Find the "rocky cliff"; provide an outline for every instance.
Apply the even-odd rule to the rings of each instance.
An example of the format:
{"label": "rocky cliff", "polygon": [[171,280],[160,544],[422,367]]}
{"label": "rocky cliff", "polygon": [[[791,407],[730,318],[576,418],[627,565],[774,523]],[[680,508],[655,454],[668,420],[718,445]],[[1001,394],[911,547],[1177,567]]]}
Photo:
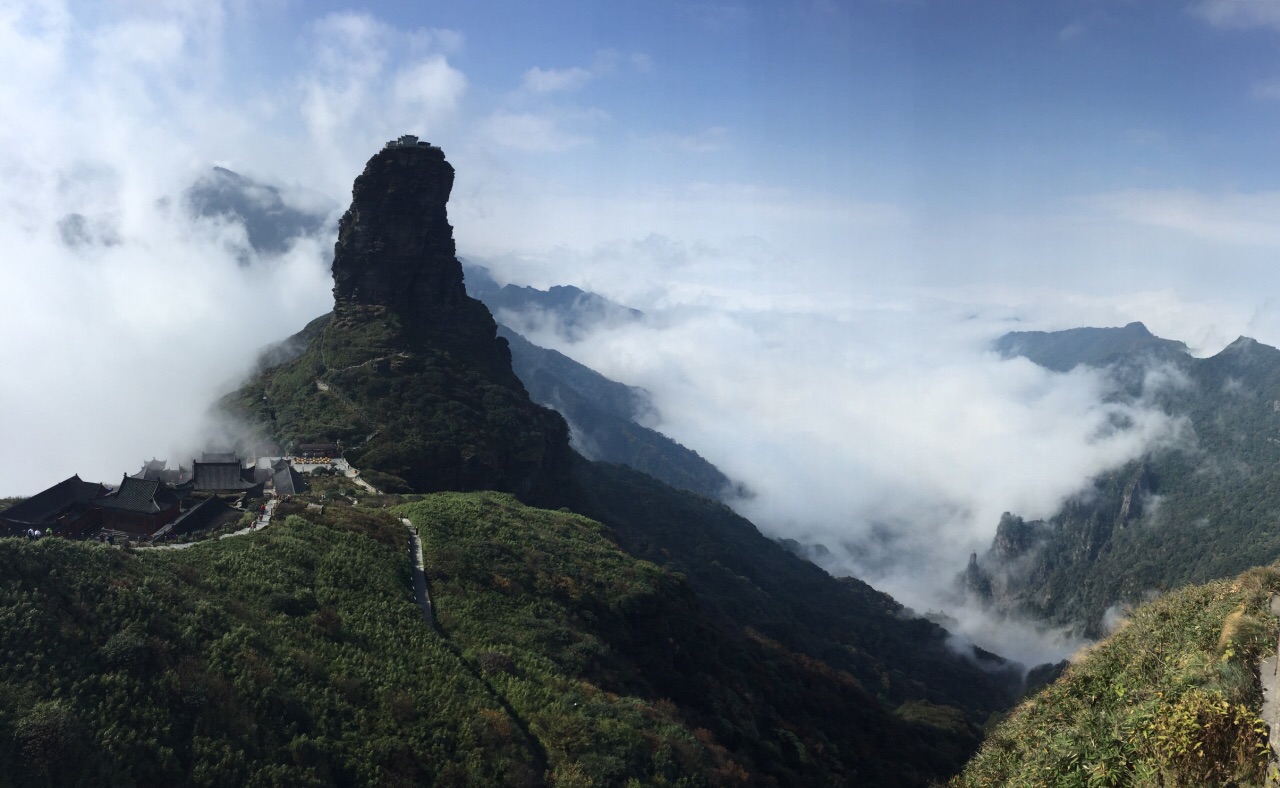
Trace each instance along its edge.
{"label": "rocky cliff", "polygon": [[372,157],[354,184],[352,204],[342,218],[333,263],[335,310],[284,344],[304,349],[298,357],[267,367],[223,405],[286,445],[319,440],[342,440],[349,457],[388,489],[418,491],[491,489],[511,492],[532,503],[558,504],[570,485],[568,430],[560,415],[533,404],[511,368],[510,350],[485,306],[466,295],[446,209],[455,174],[439,148],[410,140],[393,142]]}
{"label": "rocky cliff", "polygon": [[1182,343],[1154,337],[1138,322],[1121,328],[1092,328],[1050,333],[1023,332],[1004,336],[995,347],[1007,355],[1019,355],[1061,372],[1082,365],[1094,367],[1111,382],[1111,400],[1161,415],[1176,427],[1173,440],[1154,444],[1145,456],[1098,475],[1048,519],[1025,522],[1009,515],[1002,521],[990,550],[976,558],[960,576],[970,595],[990,601],[998,610],[1072,627],[1090,638],[1103,634],[1106,611],[1114,605],[1135,603],[1182,585],[1226,577],[1280,557],[1280,531],[1274,526],[1280,506],[1280,351],[1243,336],[1210,358],[1194,358]]}
{"label": "rocky cliff", "polygon": [[352,204],[340,222],[333,263],[335,316],[339,321],[368,314],[370,307],[380,308],[398,321],[407,338],[426,343],[460,357],[517,386],[506,341],[497,337],[497,326],[485,305],[467,295],[446,208],[454,180],[454,171],[440,148],[420,142],[402,144],[397,141],[373,156],[354,183]]}

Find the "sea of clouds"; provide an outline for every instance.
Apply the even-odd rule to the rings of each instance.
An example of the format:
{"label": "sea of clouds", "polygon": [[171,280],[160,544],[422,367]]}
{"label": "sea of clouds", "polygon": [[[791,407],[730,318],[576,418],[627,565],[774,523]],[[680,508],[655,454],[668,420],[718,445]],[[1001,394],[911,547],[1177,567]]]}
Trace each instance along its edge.
{"label": "sea of clouds", "polygon": [[[993,354],[989,344],[1004,331],[1145,322],[1155,332],[1212,353],[1242,333],[1280,341],[1276,308],[1244,283],[1261,253],[1255,245],[1242,252],[1244,273],[1205,279],[1196,272],[1233,249],[1210,233],[1183,243],[1168,218],[1197,210],[1194,196],[1128,193],[1074,202],[1068,216],[931,220],[906,205],[741,182],[670,182],[635,192],[611,190],[603,177],[582,193],[522,167],[529,157],[564,155],[565,172],[591,165],[565,149],[504,146],[501,135],[472,134],[512,114],[500,106],[471,104],[472,84],[452,58],[465,43],[465,31],[401,30],[365,12],[332,13],[307,21],[287,43],[289,69],[242,80],[235,40],[265,12],[240,2],[85,5],[7,1],[0,4],[0,281],[0,495],[31,494],[71,474],[110,483],[152,456],[182,461],[210,439],[208,408],[247,374],[260,348],[289,335],[331,307],[329,268],[338,217],[364,161],[387,139],[411,131],[442,144],[459,173],[450,209],[462,255],[474,256],[504,280],[533,285],[576,284],[646,312],[642,322],[608,325],[572,342],[538,316],[507,316],[515,328],[617,380],[649,389],[661,417],[652,425],[705,456],[755,494],[736,505],[766,533],[828,548],[826,567],[865,578],[921,612],[942,606],[970,552],[987,547],[1002,511],[1046,517],[1097,474],[1183,436],[1178,423],[1147,407],[1110,402],[1106,376],[1085,369],[1059,374]],[[274,185],[300,210],[331,208],[324,228],[277,255],[254,252],[236,222],[195,217],[184,207],[183,192],[218,164]],[[952,608],[965,634],[1028,662],[1062,656],[1074,643]]]}

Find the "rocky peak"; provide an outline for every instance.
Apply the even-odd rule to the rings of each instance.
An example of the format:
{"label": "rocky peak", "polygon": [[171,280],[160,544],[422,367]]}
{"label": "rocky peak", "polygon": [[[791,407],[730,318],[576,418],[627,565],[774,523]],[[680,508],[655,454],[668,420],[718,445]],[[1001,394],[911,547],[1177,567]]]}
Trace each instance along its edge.
{"label": "rocky peak", "polygon": [[405,137],[384,147],[369,160],[362,174],[354,181],[352,205],[341,219],[333,264],[335,306],[339,310],[348,305],[381,305],[400,316],[407,324],[446,322],[449,313],[465,307],[468,301],[446,209],[455,174],[440,148]]}
{"label": "rocky peak", "polygon": [[507,342],[496,337],[496,324],[484,305],[467,296],[446,209],[455,174],[441,149],[408,135],[392,141],[374,155],[354,182],[352,205],[341,219],[332,268],[334,278],[335,318],[361,320],[375,313],[392,319],[410,340],[427,339],[432,346],[467,357],[470,362],[504,379],[512,378]]}

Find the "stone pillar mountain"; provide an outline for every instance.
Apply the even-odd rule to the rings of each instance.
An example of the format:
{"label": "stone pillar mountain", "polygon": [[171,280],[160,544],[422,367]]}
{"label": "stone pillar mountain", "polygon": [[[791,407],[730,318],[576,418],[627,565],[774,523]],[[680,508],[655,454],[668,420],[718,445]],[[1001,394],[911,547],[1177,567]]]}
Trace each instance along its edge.
{"label": "stone pillar mountain", "polygon": [[335,309],[263,356],[259,376],[225,399],[223,406],[281,444],[341,440],[352,463],[368,471],[371,483],[392,491],[495,490],[513,492],[528,503],[558,505],[568,488],[572,458],[565,421],[557,414],[534,404],[512,370],[510,349],[485,305],[467,296],[446,209],[455,174],[440,149],[407,136],[391,142],[372,157],[354,183],[352,204],[341,220],[333,262]]}
{"label": "stone pillar mountain", "polygon": [[368,307],[382,307],[410,337],[429,340],[468,357],[470,361],[514,382],[506,339],[496,339],[497,326],[485,305],[467,295],[446,208],[454,180],[454,171],[440,148],[407,136],[391,142],[371,158],[354,183],[352,204],[340,222],[333,263],[335,316],[340,320],[351,314],[368,314]]}

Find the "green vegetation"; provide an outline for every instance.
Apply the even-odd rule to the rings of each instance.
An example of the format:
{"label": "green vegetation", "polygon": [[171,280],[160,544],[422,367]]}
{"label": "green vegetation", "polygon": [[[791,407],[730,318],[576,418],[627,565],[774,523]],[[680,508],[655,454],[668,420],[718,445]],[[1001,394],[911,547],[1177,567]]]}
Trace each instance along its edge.
{"label": "green vegetation", "polygon": [[287,344],[306,347],[300,355],[263,371],[223,401],[224,409],[287,445],[322,440],[342,440],[350,461],[375,474],[384,489],[399,491],[498,489],[516,492],[529,501],[557,502],[568,461],[567,430],[558,415],[532,404],[509,368],[505,375],[472,366],[462,357],[405,334],[396,315],[380,306],[349,306],[341,318],[320,317]]}
{"label": "green vegetation", "polygon": [[533,784],[543,775],[543,758],[486,684],[446,643],[424,626],[410,595],[402,526],[391,516],[356,515],[352,509],[344,521],[321,526],[293,516],[264,532],[178,551],[132,551],[61,540],[0,540],[0,699],[0,782],[13,785],[290,785]]}
{"label": "green vegetation", "polygon": [[1176,359],[1187,355],[1188,349],[1183,342],[1163,339],[1152,335],[1143,323],[1135,322],[1120,328],[1079,328],[1053,332],[1009,332],[995,342],[995,349],[1006,357],[1021,355],[1046,368],[1065,373],[1078,365],[1102,366],[1142,356],[1158,359]]}
{"label": "green vegetation", "polygon": [[[1114,399],[1159,409],[1182,423],[1181,439],[1121,468],[1101,475],[1088,489],[1045,522],[1034,522],[1025,548],[1015,561],[1003,563],[994,554],[981,562],[993,578],[1007,577],[1008,585],[994,600],[1003,608],[1053,623],[1078,626],[1088,636],[1098,636],[1104,611],[1116,602],[1141,600],[1143,594],[1226,577],[1280,558],[1280,369],[1280,351],[1243,338],[1213,357],[1199,360],[1147,335],[1150,340],[1127,355],[1112,356],[1109,371],[1120,388]],[[1065,367],[1075,359],[1087,364],[1096,347],[1069,343],[1071,331],[1038,336],[1020,333],[1018,350],[1043,363]],[[1151,341],[1165,344],[1163,353],[1151,356]],[[1110,330],[1118,337],[1130,328]]]}
{"label": "green vegetation", "polygon": [[[870,784],[922,786],[957,769],[977,741],[959,711],[919,700],[891,715],[851,677],[757,632],[708,617],[685,578],[620,551],[604,525],[574,514],[528,508],[507,494],[450,492],[404,501],[396,496],[368,496],[364,506],[330,496],[322,513],[305,511],[308,495],[282,504],[270,529],[177,551],[124,549],[57,539],[0,541],[0,785],[539,785],[569,786]],[[403,515],[420,528],[439,630],[431,629],[414,602]]]}
{"label": "green vegetation", "polygon": [[789,785],[832,784],[923,785],[958,768],[977,740],[958,710],[919,704],[920,714],[892,716],[851,677],[750,630],[711,620],[683,578],[621,552],[601,524],[571,513],[530,509],[506,494],[435,494],[398,509],[420,527],[426,549],[431,591],[441,629],[508,702],[545,749],[558,784],[615,785],[634,779],[653,785],[691,776],[712,785],[747,783]]}
{"label": "green vegetation", "polygon": [[617,785],[632,779],[668,783],[721,769],[732,775],[736,765],[722,756],[720,764],[684,725],[674,705],[656,698],[648,701],[626,693],[628,682],[612,680],[635,673],[626,656],[611,650],[602,632],[626,633],[628,612],[644,610],[654,614],[677,581],[654,566],[631,559],[606,540],[599,525],[578,516],[526,508],[507,495],[487,494],[439,494],[398,510],[420,527],[438,625],[479,673],[484,674],[546,750],[557,785]]}
{"label": "green vegetation", "polygon": [[746,627],[788,648],[850,674],[892,709],[910,700],[960,709],[972,725],[982,726],[990,714],[1010,707],[1021,687],[1021,670],[979,649],[975,656],[982,666],[959,658],[947,644],[948,632],[938,625],[910,614],[891,597],[854,578],[836,579],[762,535],[756,527],[723,504],[690,493],[673,490],[647,476],[622,466],[580,462],[574,472],[584,498],[580,509],[610,526],[611,534],[627,552],[685,576],[710,616],[733,626]]}
{"label": "green vegetation", "polygon": [[1262,702],[1254,668],[1259,657],[1274,652],[1277,631],[1276,620],[1266,609],[1271,596],[1280,589],[1280,569],[1252,569],[1234,580],[1184,588],[1136,610],[1117,633],[1076,661],[1058,681],[1021,705],[992,734],[953,786],[1042,785],[1069,786],[1262,785],[1269,750],[1266,725],[1256,716]]}

